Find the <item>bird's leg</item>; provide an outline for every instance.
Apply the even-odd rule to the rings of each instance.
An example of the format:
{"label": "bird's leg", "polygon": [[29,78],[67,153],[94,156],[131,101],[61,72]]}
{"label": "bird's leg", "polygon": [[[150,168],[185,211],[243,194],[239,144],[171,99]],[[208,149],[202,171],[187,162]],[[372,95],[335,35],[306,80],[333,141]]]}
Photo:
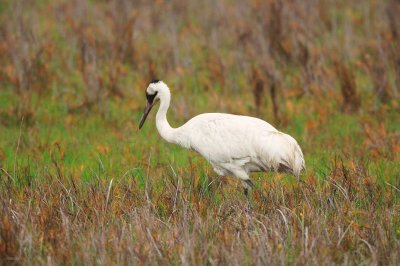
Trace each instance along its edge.
{"label": "bird's leg", "polygon": [[247,185],[253,189],[256,189],[254,184],[253,183],[250,179],[246,179],[248,180],[244,180],[244,181]]}
{"label": "bird's leg", "polygon": [[266,199],[266,197],[258,190],[257,190],[255,186],[250,179],[248,173],[243,169],[241,167],[235,166],[230,165],[228,170],[235,176],[241,179],[243,187],[245,188],[244,192],[247,198],[248,196],[248,187],[250,187],[258,193],[265,203]]}
{"label": "bird's leg", "polygon": [[247,199],[249,198],[248,195],[248,190],[249,186],[246,182],[242,180],[241,183],[242,183],[244,195],[245,195]]}
{"label": "bird's leg", "polygon": [[248,188],[246,187],[242,188],[244,189],[244,194],[248,200]]}
{"label": "bird's leg", "polygon": [[247,213],[251,212],[252,208],[251,204],[249,200],[249,195],[248,191],[249,189],[249,185],[245,182],[243,180],[241,181],[243,188],[244,194],[246,198],[246,203],[244,209],[246,213]]}
{"label": "bird's leg", "polygon": [[265,204],[267,201],[267,199],[262,192],[257,189],[254,184],[250,179],[248,179],[243,181],[257,193],[259,194],[259,195],[262,199]]}

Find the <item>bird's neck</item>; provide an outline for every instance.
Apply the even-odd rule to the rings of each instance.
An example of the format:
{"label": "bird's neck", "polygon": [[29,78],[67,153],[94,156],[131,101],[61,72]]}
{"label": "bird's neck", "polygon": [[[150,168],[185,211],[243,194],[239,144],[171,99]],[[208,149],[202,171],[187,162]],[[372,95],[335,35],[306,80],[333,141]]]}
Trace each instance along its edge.
{"label": "bird's neck", "polygon": [[164,95],[160,95],[160,106],[158,111],[156,115],[156,126],[158,131],[162,138],[169,142],[175,142],[175,129],[171,127],[168,121],[166,116],[170,103],[170,95],[168,94],[162,94]]}

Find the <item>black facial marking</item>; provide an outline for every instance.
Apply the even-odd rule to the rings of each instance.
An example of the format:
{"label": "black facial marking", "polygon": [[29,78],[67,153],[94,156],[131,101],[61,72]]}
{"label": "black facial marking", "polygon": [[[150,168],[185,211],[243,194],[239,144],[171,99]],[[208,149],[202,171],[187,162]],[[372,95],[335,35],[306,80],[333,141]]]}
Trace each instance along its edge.
{"label": "black facial marking", "polygon": [[153,104],[154,99],[158,92],[157,91],[153,94],[148,94],[146,91],[146,97],[149,104]]}
{"label": "black facial marking", "polygon": [[157,79],[155,79],[151,81],[150,84],[155,83],[157,83],[161,81]]}

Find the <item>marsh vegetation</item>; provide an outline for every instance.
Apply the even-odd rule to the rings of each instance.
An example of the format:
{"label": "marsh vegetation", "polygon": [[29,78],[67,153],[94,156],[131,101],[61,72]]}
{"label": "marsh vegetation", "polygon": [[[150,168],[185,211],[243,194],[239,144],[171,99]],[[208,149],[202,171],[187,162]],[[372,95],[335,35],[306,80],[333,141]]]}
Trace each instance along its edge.
{"label": "marsh vegetation", "polygon": [[[316,1],[227,1],[135,1],[121,0],[83,1],[49,0],[27,1],[0,1],[0,259],[2,264],[171,264],[351,264],[397,265],[400,259],[400,2],[395,0],[377,1]],[[138,122],[145,103],[144,92],[149,81],[155,78],[164,79],[173,91],[169,120],[173,126],[178,126],[197,114],[205,112],[223,112],[257,116],[296,138],[304,152],[307,169],[299,182],[288,174],[254,174],[253,181],[269,200],[266,204],[254,193],[250,199],[252,210],[245,211],[246,200],[239,181],[230,177],[217,178],[210,165],[195,153],[162,141],[156,130],[152,114],[144,128],[138,132]]]}

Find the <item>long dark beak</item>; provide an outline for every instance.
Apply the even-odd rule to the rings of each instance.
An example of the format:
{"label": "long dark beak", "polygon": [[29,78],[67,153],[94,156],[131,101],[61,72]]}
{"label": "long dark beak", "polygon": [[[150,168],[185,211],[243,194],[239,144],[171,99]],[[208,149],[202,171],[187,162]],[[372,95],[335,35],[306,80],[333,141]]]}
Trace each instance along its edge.
{"label": "long dark beak", "polygon": [[151,110],[154,105],[155,102],[152,103],[154,104],[150,104],[148,101],[147,104],[143,112],[139,125],[139,129],[141,129],[143,125],[144,124],[147,117]]}

